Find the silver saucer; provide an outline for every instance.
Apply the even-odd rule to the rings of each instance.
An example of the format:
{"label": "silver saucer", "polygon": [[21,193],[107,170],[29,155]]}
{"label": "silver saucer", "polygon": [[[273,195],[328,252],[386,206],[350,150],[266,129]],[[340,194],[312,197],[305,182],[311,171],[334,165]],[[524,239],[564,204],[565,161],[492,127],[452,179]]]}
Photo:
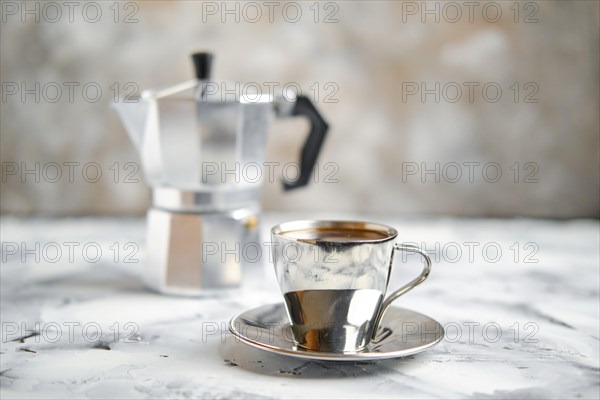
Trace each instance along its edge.
{"label": "silver saucer", "polygon": [[381,327],[376,339],[372,340],[365,350],[353,353],[327,353],[308,350],[296,347],[292,339],[292,332],[284,305],[280,303],[267,305],[246,311],[232,318],[229,324],[230,331],[245,344],[267,351],[292,357],[315,360],[346,361],[374,360],[404,357],[424,351],[440,342],[444,336],[443,326],[428,316],[410,310],[396,307],[390,307],[384,316]]}

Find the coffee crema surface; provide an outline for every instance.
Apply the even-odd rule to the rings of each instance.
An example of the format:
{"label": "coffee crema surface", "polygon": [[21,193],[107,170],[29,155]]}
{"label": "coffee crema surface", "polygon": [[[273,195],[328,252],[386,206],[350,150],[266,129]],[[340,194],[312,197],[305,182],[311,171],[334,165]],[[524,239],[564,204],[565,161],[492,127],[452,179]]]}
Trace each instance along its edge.
{"label": "coffee crema surface", "polygon": [[324,228],[315,228],[292,230],[279,233],[283,237],[296,240],[311,241],[345,242],[350,241],[374,241],[383,240],[390,237],[387,233],[374,230],[362,229],[350,229],[328,227]]}

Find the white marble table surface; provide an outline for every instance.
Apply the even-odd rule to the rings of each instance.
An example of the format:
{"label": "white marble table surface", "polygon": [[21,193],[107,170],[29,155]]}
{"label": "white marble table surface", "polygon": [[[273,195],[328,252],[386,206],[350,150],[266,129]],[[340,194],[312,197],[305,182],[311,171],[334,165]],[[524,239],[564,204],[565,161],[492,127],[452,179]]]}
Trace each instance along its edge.
{"label": "white marble table surface", "polygon": [[[400,229],[400,240],[425,244],[435,261],[429,280],[399,301],[398,305],[423,312],[446,326],[447,339],[425,353],[401,359],[372,363],[335,363],[303,361],[270,354],[242,345],[226,332],[226,323],[232,315],[252,307],[281,300],[270,265],[264,263],[235,297],[180,298],[162,296],[145,290],[138,276],[143,271],[144,223],[143,219],[32,219],[2,218],[1,314],[2,330],[0,386],[2,398],[478,398],[599,398],[599,355],[600,227],[598,221],[491,220],[438,218],[416,219],[328,214],[314,217],[355,217],[387,223]],[[418,272],[418,262],[410,258],[398,266],[390,285],[396,285]],[[266,214],[262,230],[276,223],[307,215]],[[122,259],[130,254],[139,263],[127,263]],[[97,258],[94,251],[99,247],[103,254]]]}

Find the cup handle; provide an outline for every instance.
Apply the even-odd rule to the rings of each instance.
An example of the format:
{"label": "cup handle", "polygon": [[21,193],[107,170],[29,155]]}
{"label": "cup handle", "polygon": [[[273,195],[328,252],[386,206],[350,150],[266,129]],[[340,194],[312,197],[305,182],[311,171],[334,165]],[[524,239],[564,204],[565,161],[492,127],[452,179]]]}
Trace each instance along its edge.
{"label": "cup handle", "polygon": [[373,333],[373,338],[375,338],[379,329],[382,318],[389,307],[395,300],[423,282],[428,276],[431,270],[431,265],[432,265],[430,257],[423,251],[416,246],[407,244],[395,243],[393,251],[401,251],[414,252],[420,254],[424,260],[424,268],[419,276],[400,288],[390,294],[383,302],[380,310],[375,322]]}

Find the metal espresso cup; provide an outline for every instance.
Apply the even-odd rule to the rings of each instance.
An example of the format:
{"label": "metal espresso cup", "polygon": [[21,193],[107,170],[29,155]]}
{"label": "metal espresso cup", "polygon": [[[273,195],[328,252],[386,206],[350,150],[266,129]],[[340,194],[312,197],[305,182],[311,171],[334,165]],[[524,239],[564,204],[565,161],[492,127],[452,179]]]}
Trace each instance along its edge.
{"label": "metal espresso cup", "polygon": [[[424,281],[430,272],[431,261],[427,254],[415,246],[396,243],[397,231],[391,227],[375,223],[355,221],[330,221],[309,220],[284,223],[271,228],[274,267],[281,290],[283,294],[295,344],[301,348],[320,352],[349,353],[362,351],[376,335],[383,316],[393,301]],[[390,294],[384,300],[396,251],[418,252],[424,259],[424,268],[418,277]]]}

